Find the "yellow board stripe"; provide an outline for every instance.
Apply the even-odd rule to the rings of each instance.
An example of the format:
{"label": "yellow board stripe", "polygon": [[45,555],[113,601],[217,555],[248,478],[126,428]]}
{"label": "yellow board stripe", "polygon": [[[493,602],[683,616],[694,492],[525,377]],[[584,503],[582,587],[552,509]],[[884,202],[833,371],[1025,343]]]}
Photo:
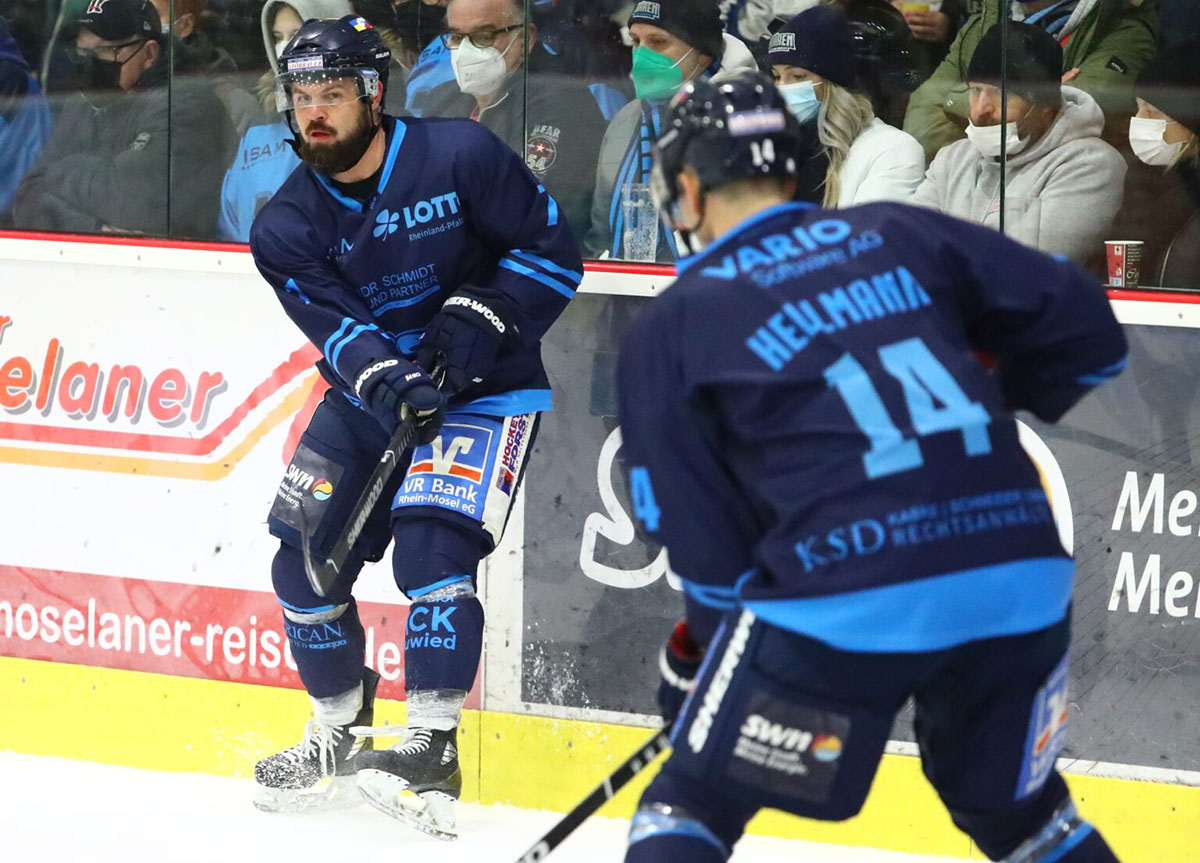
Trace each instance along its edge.
{"label": "yellow board stripe", "polygon": [[[255,759],[297,742],[310,707],[302,691],[0,657],[0,749],[162,770],[198,772],[249,778]],[[467,710],[460,733],[460,751],[465,781],[464,800],[566,812],[651,735],[648,729]],[[780,837],[974,859],[985,859],[951,823],[913,757],[886,755],[863,813],[836,825],[765,812],[751,823],[752,832]],[[1071,775],[1069,782],[1085,816],[1096,823],[1125,863],[1195,863],[1200,788]],[[652,770],[648,771],[600,812],[608,817],[629,817]],[[397,702],[377,702],[375,724],[402,724],[405,705]]]}
{"label": "yellow board stripe", "polygon": [[194,463],[171,461],[161,458],[135,457],[16,447],[0,447],[0,462],[40,467],[61,468],[206,481],[216,481],[228,475],[265,435],[300,410],[317,378],[317,373],[313,373],[262,419],[243,441],[215,463]]}

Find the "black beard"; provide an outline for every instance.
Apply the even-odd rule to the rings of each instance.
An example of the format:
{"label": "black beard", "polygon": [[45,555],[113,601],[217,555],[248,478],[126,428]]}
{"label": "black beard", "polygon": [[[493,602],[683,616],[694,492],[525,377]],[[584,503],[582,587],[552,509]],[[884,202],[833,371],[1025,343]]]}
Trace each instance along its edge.
{"label": "black beard", "polygon": [[339,174],[353,168],[363,157],[370,145],[378,126],[371,122],[369,109],[361,113],[357,124],[345,139],[335,139],[330,143],[314,144],[301,135],[297,153],[302,160],[318,173],[328,176]]}

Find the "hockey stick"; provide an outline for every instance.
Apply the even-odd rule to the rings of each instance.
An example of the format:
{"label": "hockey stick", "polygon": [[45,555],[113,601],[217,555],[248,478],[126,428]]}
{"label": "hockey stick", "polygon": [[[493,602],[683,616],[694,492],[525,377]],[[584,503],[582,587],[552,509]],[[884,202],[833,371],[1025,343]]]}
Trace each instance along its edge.
{"label": "hockey stick", "polygon": [[533,863],[543,860],[588,818],[616,794],[631,780],[670,746],[668,732],[665,728],[658,733],[633,755],[618,767],[596,788],[533,845],[516,863]]}
{"label": "hockey stick", "polygon": [[[416,431],[418,418],[405,406],[401,414],[401,419],[336,541],[327,560],[319,562],[313,558],[311,550],[311,534],[308,521],[302,505],[300,509],[301,531],[301,546],[306,574],[315,592],[322,597],[326,596],[333,585],[391,477],[411,443]],[[441,386],[443,364],[439,361],[429,375]]]}

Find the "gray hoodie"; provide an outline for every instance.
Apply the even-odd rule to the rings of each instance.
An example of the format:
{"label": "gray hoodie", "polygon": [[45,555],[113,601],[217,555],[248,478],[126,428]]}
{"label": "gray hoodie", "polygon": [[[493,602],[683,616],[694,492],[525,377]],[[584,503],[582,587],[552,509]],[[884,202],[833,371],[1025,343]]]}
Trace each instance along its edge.
{"label": "gray hoodie", "polygon": [[[1014,237],[1051,254],[1061,254],[1081,264],[1103,251],[1103,243],[1122,202],[1126,164],[1115,149],[1100,139],[1105,116],[1093,97],[1078,89],[1064,85],[1061,111],[1047,133],[1030,148],[1008,158],[1005,182],[1008,215],[1006,228]],[[970,221],[999,228],[999,195],[1001,176],[999,159],[986,157],[967,139],[943,147],[933,160],[912,202]],[[1013,211],[1027,200],[1037,200],[1036,239],[1032,220]]]}

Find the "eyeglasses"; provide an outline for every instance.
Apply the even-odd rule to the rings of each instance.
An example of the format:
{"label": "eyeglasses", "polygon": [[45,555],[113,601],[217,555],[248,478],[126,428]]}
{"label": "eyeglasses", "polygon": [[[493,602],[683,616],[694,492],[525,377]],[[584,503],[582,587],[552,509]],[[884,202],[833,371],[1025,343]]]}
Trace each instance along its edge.
{"label": "eyeglasses", "polygon": [[103,62],[126,62],[132,57],[132,53],[122,61],[118,60],[119,51],[132,46],[140,46],[145,44],[147,40],[143,39],[136,39],[113,46],[99,46],[93,49],[81,49],[75,46],[68,47],[67,52],[70,59],[77,63],[85,63],[94,57]]}
{"label": "eyeglasses", "polygon": [[465,39],[478,48],[488,48],[493,46],[500,35],[526,26],[523,22],[500,28],[483,28],[467,33],[462,33],[455,31],[450,31],[439,36],[447,48],[454,50],[459,48]]}

